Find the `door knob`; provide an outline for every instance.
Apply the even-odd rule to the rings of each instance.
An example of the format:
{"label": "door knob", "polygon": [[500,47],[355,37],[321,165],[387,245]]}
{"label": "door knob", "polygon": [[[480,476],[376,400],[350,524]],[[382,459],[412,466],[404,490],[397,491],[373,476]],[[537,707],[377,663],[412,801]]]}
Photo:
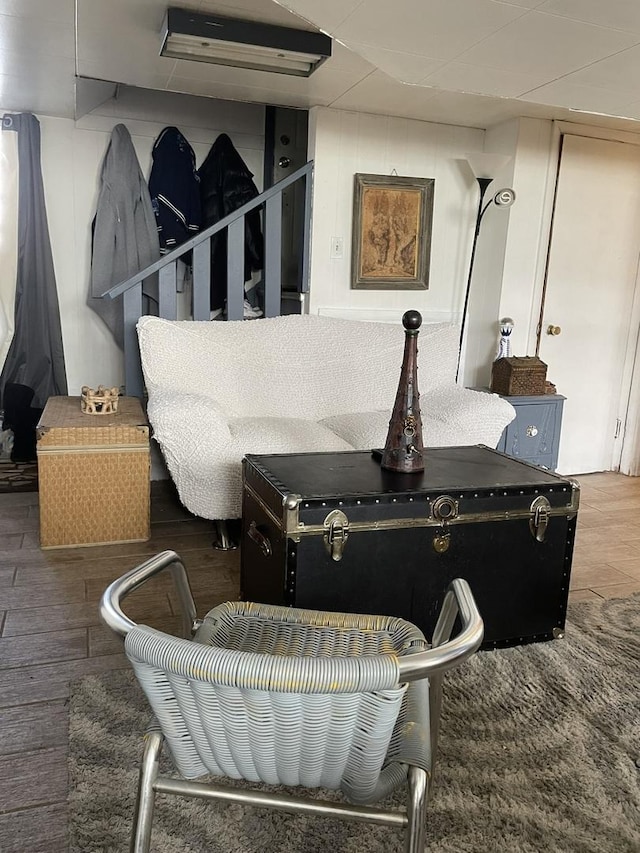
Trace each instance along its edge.
{"label": "door knob", "polygon": [[281,156],[278,161],[278,166],[281,168],[288,168],[291,164],[291,160],[289,157],[285,156]]}
{"label": "door knob", "polygon": [[561,327],[559,326],[553,325],[549,325],[547,328],[547,334],[552,336],[556,336],[560,334],[561,332]]}

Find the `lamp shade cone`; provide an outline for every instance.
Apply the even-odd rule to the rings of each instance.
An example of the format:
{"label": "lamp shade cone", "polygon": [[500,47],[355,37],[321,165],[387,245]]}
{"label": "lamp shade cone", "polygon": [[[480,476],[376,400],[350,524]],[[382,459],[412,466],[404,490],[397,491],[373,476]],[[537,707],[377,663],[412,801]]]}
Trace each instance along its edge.
{"label": "lamp shade cone", "polygon": [[464,156],[470,168],[476,178],[481,178],[485,179],[489,178],[493,179],[510,161],[511,157],[507,155],[488,153],[469,153]]}

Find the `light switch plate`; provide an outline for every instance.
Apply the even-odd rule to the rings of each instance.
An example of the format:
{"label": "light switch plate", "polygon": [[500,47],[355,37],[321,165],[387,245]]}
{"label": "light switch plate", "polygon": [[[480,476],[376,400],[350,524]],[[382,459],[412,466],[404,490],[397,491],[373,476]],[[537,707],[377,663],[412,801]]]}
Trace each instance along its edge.
{"label": "light switch plate", "polygon": [[342,237],[331,237],[331,244],[330,259],[342,259],[344,255],[344,241]]}

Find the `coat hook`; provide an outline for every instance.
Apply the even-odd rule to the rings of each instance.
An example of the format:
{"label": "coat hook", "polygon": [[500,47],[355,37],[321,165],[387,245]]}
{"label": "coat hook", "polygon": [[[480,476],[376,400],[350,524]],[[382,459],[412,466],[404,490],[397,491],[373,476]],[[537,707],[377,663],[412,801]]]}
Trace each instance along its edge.
{"label": "coat hook", "polygon": [[2,118],[2,130],[15,130],[13,115],[9,113],[5,113]]}

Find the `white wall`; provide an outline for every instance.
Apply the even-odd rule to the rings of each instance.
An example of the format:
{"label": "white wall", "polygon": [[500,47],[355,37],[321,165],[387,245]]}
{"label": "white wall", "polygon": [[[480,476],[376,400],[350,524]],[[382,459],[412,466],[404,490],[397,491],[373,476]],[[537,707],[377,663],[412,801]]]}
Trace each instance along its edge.
{"label": "white wall", "polygon": [[[419,309],[427,321],[458,321],[461,309],[475,216],[475,182],[467,164],[462,161],[466,153],[483,151],[483,130],[323,108],[315,108],[311,111],[309,156],[315,161],[312,234],[311,281],[309,308],[311,313],[331,313],[368,319],[399,319],[407,308]],[[435,191],[429,289],[388,291],[354,290],[350,289],[354,173],[390,174],[394,171],[399,175],[435,178]],[[343,259],[330,259],[331,237],[341,237],[345,243]]]}
{"label": "white wall", "polygon": [[490,205],[483,219],[478,246],[470,304],[470,324],[465,359],[465,385],[486,386],[490,383],[491,364],[497,352],[498,320],[506,315],[514,320],[511,344],[513,356],[535,355],[537,337],[536,333],[541,305],[554,185],[556,173],[557,152],[552,121],[523,118],[506,122],[487,131],[485,138],[485,151],[510,155],[512,159],[498,175],[487,191],[487,199],[504,186],[511,186],[516,192],[516,202],[510,209],[502,210]]}
{"label": "white wall", "polygon": [[[498,190],[514,185],[514,166],[518,135],[518,121],[510,121],[486,131],[483,150],[488,153],[507,155],[512,159],[494,175],[494,179],[488,187],[482,201],[482,217],[471,284],[463,360],[462,378],[465,385],[471,387],[488,387],[490,383],[491,364],[496,357],[498,324],[505,263],[505,247],[510,227],[512,208],[497,208],[492,200]],[[479,190],[476,184],[474,200],[475,215],[478,211]]]}
{"label": "white wall", "polygon": [[504,263],[499,315],[513,317],[515,325],[511,338],[513,355],[535,355],[536,343],[536,328],[538,323],[541,303],[557,164],[557,141],[554,137],[553,123],[545,120],[522,118],[517,123],[517,137],[513,170],[513,184],[518,198],[509,212],[509,225],[504,248]]}
{"label": "white wall", "polygon": [[122,355],[102,321],[85,304],[89,287],[91,223],[95,210],[99,184],[99,173],[112,128],[120,122],[129,129],[144,175],[149,176],[153,143],[166,125],[177,125],[194,148],[199,166],[219,132],[227,132],[252,172],[260,189],[262,184],[264,141],[264,110],[263,106],[134,89],[122,89],[118,96],[78,121],[41,116],[42,166],[49,226],[59,297],[69,393],[78,396],[82,385],[121,385],[123,381]]}
{"label": "white wall", "polygon": [[[461,381],[470,386],[489,385],[491,364],[497,352],[498,318],[508,315],[516,322],[511,344],[515,355],[533,354],[544,269],[545,249],[548,237],[548,180],[553,178],[552,121],[525,119],[508,121],[488,131],[315,107],[311,112],[310,156],[315,162],[312,237],[310,312],[396,321],[409,306],[419,309],[427,321],[460,321],[479,195],[477,183],[463,158],[467,152],[507,153],[512,159],[497,175],[487,191],[485,202],[501,187],[514,187],[518,199],[511,209],[490,207],[483,218],[472,279]],[[370,291],[350,289],[354,172],[389,174],[394,168],[398,174],[436,178],[429,290]],[[344,238],[344,258],[337,260],[330,257],[331,237]]]}

